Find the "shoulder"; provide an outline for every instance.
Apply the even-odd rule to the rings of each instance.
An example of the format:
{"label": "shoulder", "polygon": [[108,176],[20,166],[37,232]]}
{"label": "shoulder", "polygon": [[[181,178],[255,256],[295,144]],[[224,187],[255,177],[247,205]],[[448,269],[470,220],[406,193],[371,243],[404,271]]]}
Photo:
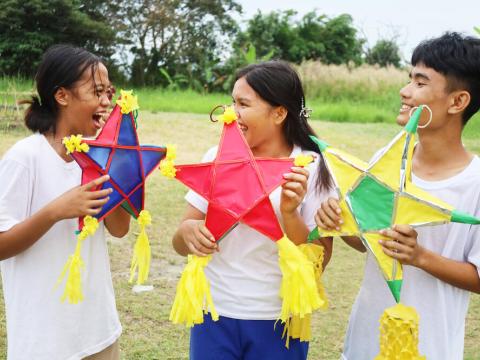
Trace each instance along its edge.
{"label": "shoulder", "polygon": [[3,155],[2,161],[13,162],[28,167],[32,160],[38,157],[40,153],[40,149],[43,144],[43,135],[37,133],[20,140],[15,144]]}

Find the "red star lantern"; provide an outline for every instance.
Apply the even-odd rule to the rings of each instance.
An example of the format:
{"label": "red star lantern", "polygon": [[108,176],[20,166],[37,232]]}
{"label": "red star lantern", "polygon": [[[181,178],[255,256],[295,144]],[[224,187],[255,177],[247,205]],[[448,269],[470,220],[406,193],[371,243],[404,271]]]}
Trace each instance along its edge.
{"label": "red star lantern", "polygon": [[[217,241],[240,222],[252,227],[277,243],[279,247],[279,263],[283,276],[279,297],[283,297],[282,312],[279,317],[288,327],[290,316],[304,317],[322,305],[315,282],[313,265],[299,249],[284,235],[269,198],[269,194],[284,182],[283,174],[289,172],[295,160],[290,158],[255,158],[252,153],[236,121],[236,115],[232,108],[227,108],[221,119],[225,122],[216,157],[213,162],[177,166],[170,173],[209,202],[205,220],[206,226]],[[170,318],[175,323],[186,323],[187,327],[203,322],[203,310],[209,308],[213,319],[219,319],[210,295],[208,282],[202,270],[208,263],[212,255],[205,257],[190,256],[177,288],[177,292]],[[164,168],[173,167],[172,163]]]}

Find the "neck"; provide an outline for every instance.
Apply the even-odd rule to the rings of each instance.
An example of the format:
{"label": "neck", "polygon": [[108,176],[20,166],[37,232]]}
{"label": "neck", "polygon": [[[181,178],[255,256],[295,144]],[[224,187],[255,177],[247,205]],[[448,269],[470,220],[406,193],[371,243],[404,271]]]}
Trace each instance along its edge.
{"label": "neck", "polygon": [[413,159],[413,172],[418,176],[426,180],[440,180],[448,178],[455,175],[463,170],[469,164],[474,156],[466,150],[461,140],[462,127],[459,125],[455,126],[455,122],[449,122],[453,126],[447,126],[437,129],[432,128],[420,129],[418,133],[419,138],[419,142],[415,148]]}
{"label": "neck", "polygon": [[66,134],[62,131],[58,131],[58,130],[54,133],[53,131],[49,131],[44,135],[50,145],[55,151],[64,161],[69,162],[73,161],[73,160],[71,156],[66,154],[66,150],[62,142],[62,141],[64,137],[69,135],[70,134]]}
{"label": "neck", "polygon": [[250,148],[252,152],[255,157],[263,157],[276,158],[289,157],[292,151],[293,147],[287,141],[282,138],[276,141],[271,139],[267,144],[262,144],[258,146]]}

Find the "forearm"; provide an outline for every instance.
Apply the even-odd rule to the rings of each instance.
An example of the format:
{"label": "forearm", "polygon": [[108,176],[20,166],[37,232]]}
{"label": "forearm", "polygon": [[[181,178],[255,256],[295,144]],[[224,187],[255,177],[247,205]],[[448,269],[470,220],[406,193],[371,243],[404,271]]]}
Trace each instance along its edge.
{"label": "forearm", "polygon": [[333,238],[331,237],[325,237],[327,238],[322,238],[312,241],[316,244],[324,247],[324,256],[322,266],[322,267],[324,271],[329,262],[331,258],[333,250]]}
{"label": "forearm", "polygon": [[104,222],[106,227],[108,231],[112,236],[120,238],[124,236],[128,233],[129,229],[131,215],[120,206],[111,213],[105,218]]}
{"label": "forearm", "polygon": [[366,252],[366,249],[363,243],[359,237],[351,236],[341,236],[342,240],[348,245],[358,251],[362,252],[362,253]]}
{"label": "forearm", "polygon": [[451,285],[471,292],[480,293],[480,278],[476,266],[467,262],[461,262],[446,258],[433,252],[423,249],[423,253],[419,260],[418,264],[415,265],[435,277]]}
{"label": "forearm", "polygon": [[0,233],[0,260],[8,259],[26,250],[42,237],[56,222],[60,220],[54,210],[51,206],[46,206],[27,219],[17,224],[7,231]]}
{"label": "forearm", "polygon": [[282,218],[285,231],[286,235],[291,241],[297,245],[299,245],[306,242],[308,237],[309,231],[300,214],[297,210],[290,213],[282,213]]}
{"label": "forearm", "polygon": [[174,249],[179,255],[183,256],[187,256],[190,252],[184,241],[182,231],[182,227],[183,221],[182,224],[179,226],[172,239],[172,244]]}

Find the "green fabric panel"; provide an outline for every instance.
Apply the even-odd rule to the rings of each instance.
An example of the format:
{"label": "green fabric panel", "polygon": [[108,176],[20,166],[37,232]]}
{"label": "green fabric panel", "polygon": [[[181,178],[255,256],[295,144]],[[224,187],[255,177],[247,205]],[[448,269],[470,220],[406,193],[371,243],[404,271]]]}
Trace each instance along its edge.
{"label": "green fabric panel", "polygon": [[136,219],[137,217],[135,213],[132,209],[127,201],[124,201],[121,205],[131,216],[132,214],[132,217]]}
{"label": "green fabric panel", "polygon": [[319,231],[317,226],[316,228],[311,231],[308,236],[308,242],[312,242],[311,241],[321,238],[320,237]]}
{"label": "green fabric panel", "polygon": [[378,230],[390,227],[394,204],[394,193],[383,185],[367,175],[348,196],[351,203],[354,215],[363,231],[367,231]]}
{"label": "green fabric panel", "polygon": [[469,214],[460,211],[454,210],[453,210],[451,214],[451,221],[453,222],[469,224],[480,224],[480,219],[477,218]]}
{"label": "green fabric panel", "polygon": [[310,139],[316,143],[322,153],[329,145],[325,142],[321,140],[314,136],[310,135]]}
{"label": "green fabric panel", "polygon": [[400,296],[402,284],[402,280],[388,280],[387,283],[390,289],[390,290],[396,301],[398,304],[400,301]]}

